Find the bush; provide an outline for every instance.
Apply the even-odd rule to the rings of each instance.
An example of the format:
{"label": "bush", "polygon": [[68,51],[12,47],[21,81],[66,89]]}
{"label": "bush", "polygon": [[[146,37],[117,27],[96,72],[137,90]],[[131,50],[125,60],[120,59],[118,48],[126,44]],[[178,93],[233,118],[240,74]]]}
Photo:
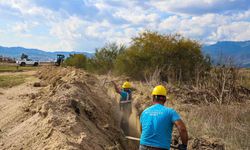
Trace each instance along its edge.
{"label": "bush", "polygon": [[[196,69],[198,65],[203,64],[202,67],[207,69],[202,69],[204,70],[209,69],[210,65],[210,59],[206,59],[202,54],[201,49],[201,45],[197,42],[183,37],[179,35],[166,35],[155,32],[146,31],[142,33],[137,37],[133,38],[131,46],[123,53],[117,57],[116,65],[116,69],[118,73],[127,75],[132,77],[136,79],[143,79],[148,78],[153,75],[155,71],[161,70],[160,74],[160,78],[165,81],[186,81],[195,80],[196,74]],[[201,75],[202,73],[198,74]]]}
{"label": "bush", "polygon": [[83,68],[85,69],[87,65],[87,57],[85,55],[81,54],[72,54],[74,55],[70,55],[64,62],[64,65],[69,66],[73,66],[77,68]]}
{"label": "bush", "polygon": [[102,74],[105,74],[114,69],[114,65],[117,57],[119,55],[124,51],[125,47],[126,46],[120,45],[120,46],[115,43],[111,43],[104,46],[103,48],[97,49],[95,54],[93,58],[89,59],[88,68],[88,70],[94,72]]}

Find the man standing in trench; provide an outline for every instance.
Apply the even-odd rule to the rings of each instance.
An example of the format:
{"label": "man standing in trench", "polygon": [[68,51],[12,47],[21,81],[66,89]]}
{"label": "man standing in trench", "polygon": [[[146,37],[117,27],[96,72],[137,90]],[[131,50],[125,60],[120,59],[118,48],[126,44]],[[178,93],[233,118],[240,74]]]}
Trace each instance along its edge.
{"label": "man standing in trench", "polygon": [[127,81],[123,83],[122,88],[123,89],[118,88],[118,87],[113,80],[112,82],[114,85],[115,89],[118,94],[120,94],[120,99],[119,103],[120,107],[120,111],[124,114],[122,114],[121,127],[123,130],[125,134],[125,135],[129,135],[129,118],[132,111],[131,100],[132,100],[132,96],[131,83]]}
{"label": "man standing in trench", "polygon": [[179,131],[182,143],[178,146],[179,150],[187,150],[188,136],[186,128],[178,113],[173,109],[163,106],[166,101],[166,99],[167,91],[165,87],[161,85],[159,85],[154,88],[152,92],[153,100],[154,105],[144,110],[141,115],[140,120],[142,132],[140,140],[140,150],[169,150],[171,145],[172,133],[173,125],[175,125]]}

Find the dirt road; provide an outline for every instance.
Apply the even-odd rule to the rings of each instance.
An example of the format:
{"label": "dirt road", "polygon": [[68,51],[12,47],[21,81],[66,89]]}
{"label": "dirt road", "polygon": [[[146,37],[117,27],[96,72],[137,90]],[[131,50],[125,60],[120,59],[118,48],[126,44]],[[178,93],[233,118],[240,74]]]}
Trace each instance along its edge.
{"label": "dirt road", "polygon": [[30,77],[26,78],[26,83],[10,88],[0,88],[0,148],[6,144],[10,144],[11,145],[9,137],[17,130],[18,126],[15,125],[20,124],[30,116],[30,115],[26,113],[27,109],[28,108],[26,108],[29,103],[29,97],[26,96],[30,94],[38,92],[39,88],[35,88],[33,87],[33,83],[38,81],[40,80],[34,77],[35,71],[27,71],[29,72],[25,72],[19,73],[21,72],[13,73],[1,73],[0,75],[27,75]]}

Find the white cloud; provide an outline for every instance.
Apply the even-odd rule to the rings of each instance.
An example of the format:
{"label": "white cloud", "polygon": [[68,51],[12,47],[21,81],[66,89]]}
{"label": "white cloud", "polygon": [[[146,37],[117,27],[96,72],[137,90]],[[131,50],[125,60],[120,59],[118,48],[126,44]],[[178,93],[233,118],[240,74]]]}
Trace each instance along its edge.
{"label": "white cloud", "polygon": [[159,17],[159,15],[151,10],[146,9],[138,3],[140,1],[132,1],[120,0],[119,2],[114,0],[107,1],[103,0],[95,0],[91,1],[87,0],[84,0],[85,4],[89,5],[87,6],[92,6],[96,7],[99,11],[108,13],[114,17],[116,18],[125,20],[133,24],[137,24],[145,22],[155,22]]}
{"label": "white cloud", "polygon": [[249,25],[250,23],[247,21],[238,21],[238,19],[237,15],[240,16],[242,15],[239,13],[232,16],[231,15],[211,14],[206,14],[198,16],[186,15],[174,15],[167,18],[161,21],[159,25],[158,29],[160,32],[171,33],[179,33],[185,36],[196,39],[204,43],[209,43],[218,41],[223,40],[249,40],[250,33]]}
{"label": "white cloud", "polygon": [[42,8],[43,7],[38,7],[34,5],[33,4],[31,1],[25,0],[27,1],[19,0],[8,0],[6,1],[2,0],[1,2],[0,0],[0,4],[3,5],[8,6],[12,9],[19,11],[22,15],[39,15],[48,16],[53,14],[53,12],[48,9]]}
{"label": "white cloud", "polygon": [[[107,42],[129,43],[132,37],[138,34],[141,30],[148,29],[154,31],[158,31],[161,33],[180,33],[184,35],[206,43],[213,42],[219,40],[249,40],[250,35],[249,31],[250,11],[249,4],[244,0],[184,0],[152,0],[148,1],[104,0],[80,0],[83,4],[80,10],[71,10],[74,6],[65,8],[53,9],[44,5],[39,5],[32,0],[0,0],[0,16],[7,12],[9,16],[15,16],[15,19],[6,17],[0,18],[0,25],[12,31],[0,31],[10,37],[6,40],[13,39],[12,36],[21,39],[32,39],[32,43],[23,42],[23,45],[52,49],[67,50],[81,49],[81,47],[88,48],[88,50],[93,49]],[[1,25],[1,22],[6,22],[7,25]],[[15,41],[22,46],[21,41]],[[234,6],[235,2],[239,4]],[[84,9],[93,9],[90,11]],[[10,12],[14,14],[9,15]]]}
{"label": "white cloud", "polygon": [[38,25],[38,22],[17,22],[19,23],[14,23],[16,24],[12,26],[12,30],[13,32],[22,33],[26,33],[30,31],[30,30]]}
{"label": "white cloud", "polygon": [[0,29],[0,34],[3,34],[4,32],[4,30]]}
{"label": "white cloud", "polygon": [[173,15],[175,16],[170,16],[170,17],[162,21],[159,25],[159,30],[164,32],[165,31],[169,33],[179,33],[185,36],[196,38],[198,38],[204,36],[205,33],[206,35],[206,30],[210,30],[213,25],[213,24],[215,17],[212,15],[205,15],[201,17],[197,17],[183,18],[184,17],[177,15]]}
{"label": "white cloud", "polygon": [[237,13],[233,14],[232,17],[234,20],[238,20],[239,21],[244,20],[248,20],[249,22],[250,14],[250,8],[249,10]]}
{"label": "white cloud", "polygon": [[249,0],[156,0],[150,0],[149,4],[157,8],[162,11],[168,12],[181,13],[194,14],[199,15],[207,13],[215,13],[231,11],[238,10],[245,10],[250,9],[250,5]]}
{"label": "white cloud", "polygon": [[156,20],[160,17],[155,13],[153,13],[149,12],[142,8],[137,6],[134,6],[130,8],[122,8],[117,10],[113,15],[115,17],[123,19],[134,24],[137,24],[145,22],[153,22],[158,21]]}
{"label": "white cloud", "polygon": [[107,42],[113,42],[124,43],[128,44],[130,41],[131,36],[133,36],[137,33],[135,29],[128,26],[122,26],[123,30],[120,30],[121,26],[112,24],[108,21],[104,20],[100,22],[95,22],[85,21],[75,16],[72,16],[67,19],[66,19],[61,22],[54,23],[50,31],[50,35],[56,37],[60,41],[58,44],[57,49],[66,50],[71,50],[76,48],[79,43],[79,42],[83,43],[87,45],[88,44],[83,42],[88,42],[92,43],[97,41],[102,45]]}
{"label": "white cloud", "polygon": [[94,3],[94,6],[100,10],[106,10],[111,8],[108,4],[103,1],[99,1],[99,2]]}
{"label": "white cloud", "polygon": [[85,22],[77,17],[76,16],[72,16],[60,22],[54,22],[50,30],[50,35],[60,40],[60,42],[57,49],[70,50],[74,49],[77,43],[76,42],[80,39],[82,38],[82,32],[80,31],[83,31]]}
{"label": "white cloud", "polygon": [[238,41],[249,40],[250,32],[250,22],[233,22],[233,23],[225,25],[218,27],[216,31],[214,33],[208,38],[215,41],[220,40],[227,40]]}
{"label": "white cloud", "polygon": [[51,22],[56,22],[61,19],[62,15],[67,16],[66,12],[64,12],[64,14],[61,14],[61,12],[53,11],[47,8],[41,7],[34,4],[35,3],[31,1],[33,0],[0,0],[0,7],[1,5],[5,7],[7,7],[10,11],[11,9],[12,14],[26,21],[31,20],[31,21],[38,20],[36,21],[41,22],[44,24],[48,24]]}

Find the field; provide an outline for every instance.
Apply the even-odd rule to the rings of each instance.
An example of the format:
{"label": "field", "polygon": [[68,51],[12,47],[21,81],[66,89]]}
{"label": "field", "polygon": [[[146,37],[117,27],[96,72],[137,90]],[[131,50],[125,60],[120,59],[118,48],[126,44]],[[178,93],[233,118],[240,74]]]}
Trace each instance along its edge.
{"label": "field", "polygon": [[15,72],[24,71],[33,70],[37,69],[37,67],[29,66],[17,66],[14,64],[6,64],[8,65],[4,64],[0,64],[0,73],[3,72]]}
{"label": "field", "polygon": [[212,139],[217,138],[221,139],[225,144],[225,148],[229,150],[237,149],[240,150],[247,150],[250,146],[249,140],[250,138],[250,103],[246,104],[237,104],[222,106],[217,105],[203,106],[193,106],[192,108],[186,109],[189,111],[184,112],[184,119],[188,127],[190,136],[195,137],[201,137],[206,136]]}
{"label": "field", "polygon": [[24,75],[22,72],[35,70],[39,67],[27,66],[18,66],[15,64],[0,64],[0,88],[8,88],[25,83],[25,79],[29,76],[28,75],[24,73]]}
{"label": "field", "polygon": [[250,88],[250,69],[241,69],[240,71],[241,77],[241,81],[240,79],[241,84],[245,87]]}
{"label": "field", "polygon": [[0,75],[0,88],[8,88],[19,85],[25,82],[25,80],[27,76],[21,75]]}

